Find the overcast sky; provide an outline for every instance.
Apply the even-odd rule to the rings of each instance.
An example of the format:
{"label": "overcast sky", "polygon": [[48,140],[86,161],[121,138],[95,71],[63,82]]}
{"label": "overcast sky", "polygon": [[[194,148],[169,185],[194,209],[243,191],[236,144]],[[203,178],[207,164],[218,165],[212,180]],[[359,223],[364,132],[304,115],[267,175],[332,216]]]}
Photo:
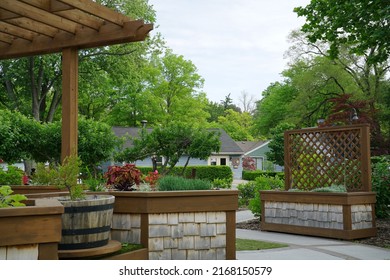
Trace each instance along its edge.
{"label": "overcast sky", "polygon": [[311,0],[149,0],[157,14],[157,21],[154,32],[159,31],[165,39],[169,48],[177,55],[183,55],[186,60],[191,60],[197,68],[199,73],[205,80],[204,90],[207,94],[208,99],[218,102],[230,93],[236,105],[242,91],[246,91],[249,95],[253,95],[256,99],[260,99],[261,93],[273,82],[281,80],[280,74],[285,68],[287,60],[283,57],[289,46],[287,38],[291,31],[300,27],[304,22],[304,18],[298,18],[293,11],[294,7],[307,5]]}

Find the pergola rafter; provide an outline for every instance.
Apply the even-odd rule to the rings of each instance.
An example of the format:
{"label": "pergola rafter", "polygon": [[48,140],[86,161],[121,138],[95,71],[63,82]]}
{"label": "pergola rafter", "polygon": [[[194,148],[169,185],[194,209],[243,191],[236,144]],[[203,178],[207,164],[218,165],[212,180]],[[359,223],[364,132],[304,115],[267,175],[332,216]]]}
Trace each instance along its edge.
{"label": "pergola rafter", "polygon": [[90,0],[0,0],[0,59],[11,59],[29,56],[61,52],[63,57],[62,108],[62,158],[67,156],[77,151],[78,61],[78,49],[84,49],[140,41],[144,40],[148,34],[153,28],[153,24],[145,24],[143,20],[135,20]]}

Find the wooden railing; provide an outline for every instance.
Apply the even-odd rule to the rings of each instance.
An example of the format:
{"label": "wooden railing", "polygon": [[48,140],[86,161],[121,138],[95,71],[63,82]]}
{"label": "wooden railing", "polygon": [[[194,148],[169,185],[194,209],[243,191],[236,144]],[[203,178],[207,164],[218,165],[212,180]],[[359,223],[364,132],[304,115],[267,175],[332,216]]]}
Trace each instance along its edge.
{"label": "wooden railing", "polygon": [[310,128],[286,131],[284,135],[285,186],[286,190],[293,188],[304,190],[310,190],[320,187],[327,187],[333,185],[342,185],[346,187],[348,192],[371,191],[370,143],[369,125],[355,125],[335,127]]}

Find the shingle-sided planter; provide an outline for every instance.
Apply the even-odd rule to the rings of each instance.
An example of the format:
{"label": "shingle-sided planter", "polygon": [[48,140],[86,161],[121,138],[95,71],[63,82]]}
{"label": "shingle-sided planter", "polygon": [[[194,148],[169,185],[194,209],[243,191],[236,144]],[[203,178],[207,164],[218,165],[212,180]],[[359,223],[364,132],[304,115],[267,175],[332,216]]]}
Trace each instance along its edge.
{"label": "shingle-sided planter", "polygon": [[110,192],[115,198],[115,203],[111,234],[111,238],[123,242],[141,244],[148,249],[148,256],[149,260],[212,259],[235,259],[235,213],[238,207],[238,190],[210,190],[208,191],[171,191],[163,192]]}
{"label": "shingle-sided planter", "polygon": [[260,191],[262,210],[262,214],[261,229],[265,231],[273,231],[298,234],[309,235],[349,240],[370,237],[376,235],[375,215],[375,206],[376,198],[375,193],[371,192],[331,193],[307,192],[279,191]]}
{"label": "shingle-sided planter", "polygon": [[58,244],[61,239],[61,218],[64,208],[57,200],[49,199],[36,199],[34,200],[28,200],[25,207],[3,208],[0,209],[0,259],[14,259],[45,260],[58,259]]}

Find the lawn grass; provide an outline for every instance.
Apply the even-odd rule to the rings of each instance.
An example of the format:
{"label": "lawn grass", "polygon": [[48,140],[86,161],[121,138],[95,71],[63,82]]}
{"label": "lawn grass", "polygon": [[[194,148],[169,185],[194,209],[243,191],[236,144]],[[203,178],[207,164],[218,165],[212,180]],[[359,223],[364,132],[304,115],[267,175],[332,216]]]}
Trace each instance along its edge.
{"label": "lawn grass", "polygon": [[236,251],[256,250],[260,250],[271,249],[279,248],[288,247],[288,245],[284,244],[268,242],[255,240],[241,239],[236,239]]}

